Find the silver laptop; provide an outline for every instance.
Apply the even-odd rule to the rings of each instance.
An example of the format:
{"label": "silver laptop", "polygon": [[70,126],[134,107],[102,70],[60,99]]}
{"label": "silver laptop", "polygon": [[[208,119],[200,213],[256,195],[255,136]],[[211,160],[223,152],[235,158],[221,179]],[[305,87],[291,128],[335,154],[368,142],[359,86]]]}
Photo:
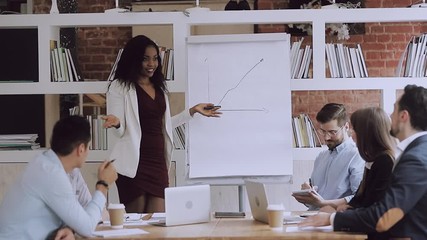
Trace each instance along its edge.
{"label": "silver laptop", "polygon": [[[260,182],[245,180],[245,184],[252,215],[254,219],[261,222],[268,223],[268,215],[267,210],[268,204],[268,200],[264,184]],[[285,215],[283,219],[285,224],[290,224],[297,223],[303,220],[304,218],[297,216],[293,216],[289,215]]]}
{"label": "silver laptop", "polygon": [[153,222],[152,225],[171,226],[189,224],[208,222],[210,221],[211,211],[210,185],[192,185],[190,186],[171,187],[165,189],[165,219],[160,219],[159,222]]}
{"label": "silver laptop", "polygon": [[252,215],[254,219],[261,222],[268,223],[268,216],[267,211],[268,201],[266,193],[264,184],[262,183],[253,181],[245,180],[245,183],[248,199],[250,206]]}

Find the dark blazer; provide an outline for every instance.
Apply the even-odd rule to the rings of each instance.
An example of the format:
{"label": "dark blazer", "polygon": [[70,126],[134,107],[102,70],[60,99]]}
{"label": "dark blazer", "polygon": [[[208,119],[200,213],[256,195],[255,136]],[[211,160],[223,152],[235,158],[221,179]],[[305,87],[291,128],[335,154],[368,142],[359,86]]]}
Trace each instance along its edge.
{"label": "dark blazer", "polygon": [[371,205],[379,200],[383,198],[386,190],[390,184],[393,167],[394,163],[394,159],[389,155],[385,153],[382,153],[375,158],[372,165],[370,169],[365,167],[364,177],[362,181],[356,194],[348,204],[354,208],[367,207]]}
{"label": "dark blazer", "polygon": [[393,170],[391,183],[384,196],[381,200],[366,208],[360,208],[343,212],[337,212],[334,221],[334,231],[340,231],[363,232],[367,233],[384,232],[391,238],[427,239],[427,134],[415,139],[405,150],[401,155],[400,159]]}

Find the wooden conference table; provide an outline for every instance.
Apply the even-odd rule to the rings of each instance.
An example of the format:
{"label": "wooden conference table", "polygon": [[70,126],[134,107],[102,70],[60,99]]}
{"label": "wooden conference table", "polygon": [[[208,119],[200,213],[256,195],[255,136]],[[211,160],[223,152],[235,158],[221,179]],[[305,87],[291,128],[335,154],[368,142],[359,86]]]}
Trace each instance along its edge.
{"label": "wooden conference table", "polygon": [[[253,240],[258,239],[264,240],[301,239],[361,239],[367,239],[367,235],[363,234],[358,234],[339,232],[322,232],[318,231],[304,232],[286,232],[286,227],[295,227],[295,224],[285,225],[284,226],[282,231],[275,231],[271,230],[268,224],[255,221],[249,216],[242,218],[213,218],[210,222],[206,223],[187,225],[164,227],[148,225],[140,226],[125,226],[125,228],[140,228],[150,233],[148,234],[120,237],[111,237],[111,239],[163,239],[186,240],[242,240],[249,239]],[[96,230],[106,230],[111,229],[108,227],[100,227]],[[99,237],[100,238],[89,238],[92,239],[107,239]]]}

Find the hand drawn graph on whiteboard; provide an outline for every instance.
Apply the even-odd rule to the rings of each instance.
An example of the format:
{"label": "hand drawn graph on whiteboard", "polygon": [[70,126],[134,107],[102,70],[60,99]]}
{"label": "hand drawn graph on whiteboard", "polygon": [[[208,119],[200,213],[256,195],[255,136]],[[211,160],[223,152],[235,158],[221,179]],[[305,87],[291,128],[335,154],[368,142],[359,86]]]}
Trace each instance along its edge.
{"label": "hand drawn graph on whiteboard", "polygon": [[[236,85],[227,90],[218,102],[214,101],[211,100],[210,95],[210,90],[211,78],[209,68],[209,62],[207,58],[206,57],[205,62],[207,65],[207,70],[208,86],[207,84],[208,90],[208,102],[211,102],[215,104],[213,105],[220,106],[223,102],[223,101],[229,94],[232,95],[232,91],[239,91],[239,89],[238,89],[241,84],[252,71],[257,68],[259,64],[261,64],[264,60],[264,58],[261,58],[253,67],[249,69],[237,83]],[[222,108],[221,110],[222,112],[233,111],[238,111],[242,112],[243,111],[255,111],[268,113],[268,109],[267,109],[263,107],[261,108]],[[230,107],[233,105],[231,104],[232,105],[228,107]]]}
{"label": "hand drawn graph on whiteboard", "polygon": [[193,120],[189,122],[187,142],[188,146],[187,159],[189,166],[189,178],[204,178],[290,175],[292,171],[291,142],[291,105],[289,63],[289,36],[285,34],[265,34],[192,36],[188,38],[187,46],[188,68],[188,89],[186,94],[188,106],[210,102],[221,106],[222,116],[218,118],[207,118],[196,114]]}

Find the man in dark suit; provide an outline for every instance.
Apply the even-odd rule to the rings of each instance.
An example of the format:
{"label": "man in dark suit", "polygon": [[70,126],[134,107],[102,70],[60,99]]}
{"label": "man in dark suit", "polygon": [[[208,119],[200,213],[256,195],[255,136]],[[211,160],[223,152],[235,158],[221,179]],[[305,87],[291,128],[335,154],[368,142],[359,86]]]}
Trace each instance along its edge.
{"label": "man in dark suit", "polygon": [[396,160],[391,183],[385,194],[384,198],[369,207],[333,213],[322,212],[305,220],[300,226],[322,226],[331,224],[335,231],[363,232],[371,234],[380,233],[387,238],[412,239],[427,239],[427,117],[427,89],[413,85],[409,85],[404,88],[404,93],[394,105],[394,110],[391,115],[392,123],[390,134],[401,140],[397,147],[401,154]]}

